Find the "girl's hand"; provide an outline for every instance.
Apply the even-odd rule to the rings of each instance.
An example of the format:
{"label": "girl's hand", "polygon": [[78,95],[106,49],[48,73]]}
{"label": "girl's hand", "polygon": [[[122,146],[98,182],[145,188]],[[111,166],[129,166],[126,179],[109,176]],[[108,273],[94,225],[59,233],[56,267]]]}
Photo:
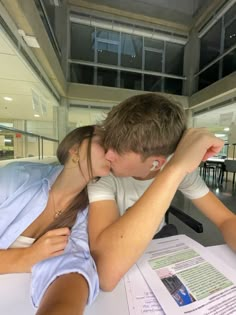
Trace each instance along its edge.
{"label": "girl's hand", "polygon": [[42,260],[62,254],[68,242],[70,232],[69,228],[65,227],[66,228],[60,228],[48,231],[43,235],[34,243],[28,248],[28,258],[32,261],[32,265],[33,265]]}

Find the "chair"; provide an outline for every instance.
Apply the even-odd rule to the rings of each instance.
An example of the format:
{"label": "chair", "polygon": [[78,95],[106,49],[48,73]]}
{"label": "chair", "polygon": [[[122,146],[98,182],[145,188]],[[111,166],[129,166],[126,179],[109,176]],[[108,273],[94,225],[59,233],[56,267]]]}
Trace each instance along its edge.
{"label": "chair", "polygon": [[178,218],[178,219],[184,223],[196,232],[198,233],[202,233],[203,232],[203,228],[202,224],[187,214],[181,210],[171,205],[170,206],[165,215],[165,221],[168,225],[169,221],[169,214],[171,214]]}
{"label": "chair", "polygon": [[236,166],[236,160],[234,160],[226,159],[225,162],[226,179],[226,183],[228,180],[228,172],[234,173],[233,174],[232,188],[233,187],[234,187],[235,180]]}
{"label": "chair", "polygon": [[212,185],[216,185],[217,181],[216,177],[217,171],[217,163],[208,163],[207,161],[205,162],[201,162],[199,166],[200,170],[200,175],[209,185],[211,174],[212,176]]}
{"label": "chair", "polygon": [[199,222],[181,210],[171,205],[170,206],[165,215],[165,220],[166,224],[161,231],[160,231],[154,235],[153,239],[161,238],[171,236],[178,235],[178,231],[176,227],[172,224],[169,224],[169,215],[172,214],[185,224],[198,233],[202,233],[203,231],[203,225]]}

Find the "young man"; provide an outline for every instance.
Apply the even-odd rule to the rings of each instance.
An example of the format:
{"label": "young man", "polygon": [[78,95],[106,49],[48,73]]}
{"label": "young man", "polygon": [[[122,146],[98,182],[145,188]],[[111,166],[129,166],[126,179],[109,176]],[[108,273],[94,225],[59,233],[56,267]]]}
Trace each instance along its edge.
{"label": "young man", "polygon": [[90,202],[89,219],[88,225],[91,251],[97,265],[100,281],[100,287],[104,290],[109,291],[113,289],[121,278],[141,255],[157,230],[163,226],[163,218],[177,189],[181,190],[208,218],[214,222],[221,231],[227,243],[236,251],[236,216],[221,203],[207,187],[195,170],[202,161],[219,152],[224,143],[203,129],[190,129],[186,131],[186,118],[182,108],[160,95],[150,93],[132,97],[113,108],[101,126],[104,133],[104,144],[106,151],[106,158],[110,162],[113,175],[101,179],[96,183],[91,184],[88,189]]}

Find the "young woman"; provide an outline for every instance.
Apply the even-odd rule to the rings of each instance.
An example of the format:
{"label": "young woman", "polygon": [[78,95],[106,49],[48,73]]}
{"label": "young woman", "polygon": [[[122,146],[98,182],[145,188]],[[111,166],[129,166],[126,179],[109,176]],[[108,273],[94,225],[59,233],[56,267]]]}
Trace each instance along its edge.
{"label": "young woman", "polygon": [[[66,313],[75,314],[82,314],[86,301],[91,302],[96,295],[99,285],[95,266],[89,251],[87,232],[87,208],[88,202],[86,185],[92,179],[109,174],[110,164],[104,159],[104,151],[99,142],[99,138],[95,134],[94,126],[86,126],[74,130],[65,137],[58,147],[57,156],[61,165],[49,165],[41,163],[25,162],[16,162],[10,163],[0,169],[0,273],[32,272],[32,300],[37,307],[42,299],[37,314],[65,314],[62,307],[66,307]],[[64,287],[69,279],[73,288],[68,295]],[[57,293],[63,291],[63,301],[57,301]],[[77,295],[77,299],[73,299],[73,294]],[[70,306],[75,312],[70,312]]]}

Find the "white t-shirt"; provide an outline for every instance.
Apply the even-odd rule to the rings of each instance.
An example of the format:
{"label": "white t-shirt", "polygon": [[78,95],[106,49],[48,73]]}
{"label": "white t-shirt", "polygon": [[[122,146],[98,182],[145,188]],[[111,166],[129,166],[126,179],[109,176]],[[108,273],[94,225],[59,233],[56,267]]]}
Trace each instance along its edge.
{"label": "white t-shirt", "polygon": [[[98,182],[89,184],[88,187],[89,202],[92,203],[92,202],[108,200],[115,200],[117,204],[120,214],[121,215],[139,199],[152,182],[155,179],[145,180],[137,180],[131,177],[116,177],[112,174],[106,177],[102,177]],[[188,199],[194,199],[201,198],[209,192],[209,189],[196,170],[190,174],[187,175],[180,184],[178,188]],[[163,227],[164,223],[164,217],[159,227],[159,231]]]}

